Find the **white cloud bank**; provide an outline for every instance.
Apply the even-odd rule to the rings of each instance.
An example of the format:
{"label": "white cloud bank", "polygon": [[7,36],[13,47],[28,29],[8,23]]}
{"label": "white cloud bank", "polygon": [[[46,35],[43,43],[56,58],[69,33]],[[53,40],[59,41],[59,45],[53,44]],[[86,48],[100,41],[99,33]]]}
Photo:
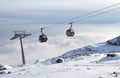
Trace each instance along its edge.
{"label": "white cloud bank", "polygon": [[[84,34],[80,33],[82,34],[77,34],[76,36],[72,38],[68,38],[62,35],[63,36],[59,36],[51,38],[49,36],[49,41],[46,43],[42,43],[44,44],[39,43],[39,41],[34,41],[28,40],[28,38],[23,40],[24,44],[24,48],[25,54],[27,61],[27,63],[32,63],[37,59],[42,58],[46,59],[58,56],[70,50],[82,47],[86,45],[99,42],[104,41],[113,37],[113,35],[103,34],[105,35],[101,34],[90,34],[88,33]],[[3,44],[0,45],[0,58],[1,56],[0,62],[3,63],[14,65],[15,64],[21,64],[21,52],[19,40],[14,40],[16,41],[3,41]]]}
{"label": "white cloud bank", "polygon": [[[13,36],[13,32],[12,34],[13,29],[21,29],[26,30],[30,32],[30,31],[34,31],[36,32],[31,32],[33,35],[30,37],[23,39],[25,55],[26,57],[27,63],[32,63],[37,59],[42,58],[46,59],[61,55],[62,54],[70,50],[82,47],[86,45],[92,44],[95,43],[102,42],[120,35],[119,33],[120,29],[119,24],[103,25],[93,25],[87,24],[89,25],[74,25],[73,28],[76,32],[76,34],[74,37],[70,38],[66,37],[65,32],[68,27],[67,26],[63,26],[55,29],[46,30],[45,33],[48,37],[48,42],[43,44],[39,43],[38,38],[38,37],[40,34],[40,30],[41,26],[37,25],[27,26],[6,26],[0,27],[0,47],[0,54],[1,60],[0,58],[0,63],[3,63],[13,65],[21,64],[21,54],[20,43],[18,39],[16,40],[10,41],[9,38]],[[3,39],[3,36],[7,36],[5,37]]]}

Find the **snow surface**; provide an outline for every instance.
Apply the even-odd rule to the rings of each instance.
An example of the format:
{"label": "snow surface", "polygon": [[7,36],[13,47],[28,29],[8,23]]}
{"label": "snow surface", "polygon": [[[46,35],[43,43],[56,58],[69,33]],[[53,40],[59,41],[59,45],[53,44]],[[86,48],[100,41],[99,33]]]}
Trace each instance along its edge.
{"label": "snow surface", "polygon": [[12,69],[12,67],[7,65],[1,64],[0,65],[0,70],[5,69]]}
{"label": "snow surface", "polygon": [[[45,60],[41,59],[36,61],[35,64],[29,65],[25,65],[21,67],[18,67],[7,70],[5,70],[11,73],[2,74],[1,73],[0,78],[120,78],[120,56],[119,54],[120,50],[120,46],[111,44],[106,43],[108,42],[103,42],[105,43],[102,43],[91,45],[81,48],[73,50],[70,51],[58,57],[52,58],[53,59]],[[64,62],[62,63],[58,63],[54,64],[51,62],[58,58],[63,58],[64,60]],[[117,56],[112,57],[108,57],[107,54],[109,53],[119,53],[115,55]],[[115,41],[114,39],[113,41]]]}
{"label": "snow surface", "polygon": [[[100,59],[106,57],[106,55],[104,54],[93,54],[89,56],[84,56],[80,57],[83,59],[77,60],[56,64],[49,64],[49,65],[42,63],[37,63],[32,65],[16,68],[9,70],[10,71],[12,72],[10,74],[6,74],[0,75],[0,78],[101,78],[99,77],[104,78],[120,78],[120,59],[102,62],[99,62]],[[114,77],[117,75],[113,73],[116,72],[118,77]]]}
{"label": "snow surface", "polygon": [[66,61],[66,59],[70,59],[77,58],[81,56],[88,55],[96,53],[113,53],[120,52],[120,45],[118,44],[120,41],[120,37],[115,37],[117,38],[114,38],[105,42],[101,43],[93,44],[80,48],[72,50],[58,57],[61,57],[65,59]]}

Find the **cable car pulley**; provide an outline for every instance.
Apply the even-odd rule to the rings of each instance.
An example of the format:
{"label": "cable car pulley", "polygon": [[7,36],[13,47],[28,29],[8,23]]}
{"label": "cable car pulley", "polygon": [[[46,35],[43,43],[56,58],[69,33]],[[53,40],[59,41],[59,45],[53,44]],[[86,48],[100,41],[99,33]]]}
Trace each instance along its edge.
{"label": "cable car pulley", "polygon": [[41,28],[41,36],[40,34],[39,39],[40,43],[47,42],[48,39],[47,36],[43,33],[43,29],[45,28]]}
{"label": "cable car pulley", "polygon": [[69,37],[73,37],[75,34],[74,30],[72,28],[73,22],[68,23],[70,24],[70,28],[68,30],[67,28],[66,35]]}

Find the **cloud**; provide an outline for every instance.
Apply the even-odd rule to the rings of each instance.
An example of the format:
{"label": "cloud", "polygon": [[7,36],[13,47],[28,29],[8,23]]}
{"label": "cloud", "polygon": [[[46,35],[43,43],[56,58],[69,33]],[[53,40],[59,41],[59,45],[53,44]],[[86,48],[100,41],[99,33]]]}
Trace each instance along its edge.
{"label": "cloud", "polygon": [[[103,42],[109,39],[113,38],[117,36],[119,36],[120,27],[120,24],[77,24],[73,24],[73,28],[75,31],[75,36],[71,38],[68,37],[67,38],[65,33],[66,31],[69,27],[69,25],[61,26],[57,26],[59,27],[54,28],[54,26],[45,24],[46,25],[34,24],[31,25],[4,25],[0,26],[0,58],[1,56],[0,62],[3,63],[13,65],[21,64],[21,52],[20,43],[19,39],[15,39],[17,40],[10,41],[10,38],[15,34],[11,31],[18,30],[25,30],[33,35],[29,37],[23,39],[24,47],[24,49],[26,57],[27,63],[32,63],[37,59],[42,58],[46,59],[54,57],[61,55],[66,52],[70,50],[72,50],[78,48],[83,47],[87,45],[96,43]],[[44,44],[39,43],[38,38],[41,33],[40,30],[41,27],[45,27],[46,26],[52,26],[46,29],[45,29],[44,33],[48,36],[48,40],[47,43],[42,43]]]}
{"label": "cloud", "polygon": [[0,24],[4,25],[13,24],[21,24],[28,23],[28,21],[24,19],[14,18],[0,18]]}
{"label": "cloud", "polygon": [[86,9],[90,8],[91,5],[91,10],[94,6],[94,8],[101,7],[111,4],[120,2],[118,1],[120,0],[114,1],[116,0],[105,0],[107,1],[96,0],[98,1],[94,0],[89,1],[87,0],[82,1],[84,0],[58,0],[60,1],[52,0],[33,0],[35,1],[31,0],[23,0],[17,1],[19,0],[14,0],[8,1],[10,0],[3,0],[5,1],[0,1],[1,9],[9,9],[7,10],[12,9],[17,10],[17,9],[21,10],[19,9],[83,9],[87,8]]}
{"label": "cloud", "polygon": [[[88,32],[86,31],[90,28],[92,28],[92,26],[83,25],[83,30],[79,28],[81,26],[75,26],[76,33],[75,37],[70,38],[66,37],[64,33],[64,29],[60,31],[63,33],[59,33],[59,31],[57,31],[61,29],[52,30],[56,34],[51,36],[49,32],[49,36],[46,31],[47,36],[48,35],[48,40],[49,39],[47,43],[39,43],[38,39],[39,38],[34,35],[30,37],[23,39],[24,47],[25,54],[27,63],[32,63],[37,59],[42,58],[46,59],[54,57],[61,55],[66,52],[70,50],[71,50],[82,47],[86,45],[93,44],[98,42],[102,42],[117,36],[120,34],[116,32],[112,33],[108,31],[110,28],[104,26],[104,24],[102,29],[102,27],[98,26],[99,27],[94,28],[97,31],[91,31],[93,32],[88,31]],[[20,43],[18,39],[13,41],[11,41],[7,39],[2,40],[1,38],[0,49],[0,54],[1,60],[0,58],[1,63],[3,63],[13,65],[21,64],[21,52]],[[104,30],[103,28],[107,28],[109,29],[106,32],[106,29]],[[101,27],[102,32],[98,30],[100,29]],[[40,27],[36,27],[35,29],[38,28]],[[33,26],[32,28],[34,29]],[[104,31],[103,33],[103,29]],[[51,33],[52,34],[52,32]]]}
{"label": "cloud", "polygon": [[[11,25],[11,21],[14,19],[20,19],[16,22],[21,21],[19,22],[24,21],[23,23],[47,23],[49,24],[58,22],[67,19],[78,16],[94,11],[98,9],[100,9],[116,3],[119,3],[119,0],[103,0],[105,1],[97,0],[65,0],[58,0],[60,1],[54,0],[22,0],[18,1],[18,0],[1,0],[0,3],[0,15],[3,20],[3,24],[4,22],[5,24],[4,19],[9,19],[9,20],[8,24],[9,22]],[[117,10],[111,14],[103,15],[97,18],[94,18],[94,20],[92,20],[92,23],[116,23],[116,21],[119,22],[119,10]],[[88,22],[81,22],[84,23],[91,23],[91,21],[86,21]],[[17,21],[14,21],[15,25],[16,24],[15,22]]]}

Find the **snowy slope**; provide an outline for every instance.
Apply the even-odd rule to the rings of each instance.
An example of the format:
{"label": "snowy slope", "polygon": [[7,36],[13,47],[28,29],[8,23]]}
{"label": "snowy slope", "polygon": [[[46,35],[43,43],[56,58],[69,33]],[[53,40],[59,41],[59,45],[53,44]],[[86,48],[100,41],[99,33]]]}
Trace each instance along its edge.
{"label": "snowy slope", "polygon": [[[120,70],[119,66],[120,64],[120,60],[114,60],[110,61],[110,60],[106,62],[99,62],[100,59],[105,57],[105,55],[103,54],[93,54],[90,56],[81,56],[82,60],[72,61],[62,63],[58,64],[53,64],[47,65],[40,63],[35,64],[27,66],[17,68],[9,70],[10,71],[13,73],[1,75],[0,74],[0,78],[116,78],[120,78]],[[117,74],[117,77],[116,76]]]}
{"label": "snowy slope", "polygon": [[120,36],[115,38],[114,38],[105,42],[101,43],[94,44],[90,45],[80,48],[72,50],[58,57],[61,57],[65,59],[65,60],[68,59],[73,59],[81,57],[80,56],[93,54],[96,53],[111,53],[120,52],[120,43],[119,45],[120,41]]}
{"label": "snowy slope", "polygon": [[[45,60],[41,59],[36,61],[35,64],[23,66],[21,67],[17,67],[12,69],[6,70],[4,70],[11,73],[7,74],[2,74],[1,73],[0,78],[120,78],[120,66],[119,68],[120,62],[120,55],[119,50],[120,52],[120,47],[118,43],[116,46],[118,39],[114,38],[115,39],[108,40],[107,42],[95,44],[93,45],[89,45],[85,47],[73,50],[70,51],[66,53],[61,56],[47,60]],[[60,63],[53,64],[50,62],[58,58],[62,58],[66,61],[62,63]],[[114,55],[116,56],[109,56],[105,53],[118,53]],[[118,36],[117,38],[119,38]],[[110,40],[110,44],[109,42]],[[113,44],[114,43],[116,44]]]}

